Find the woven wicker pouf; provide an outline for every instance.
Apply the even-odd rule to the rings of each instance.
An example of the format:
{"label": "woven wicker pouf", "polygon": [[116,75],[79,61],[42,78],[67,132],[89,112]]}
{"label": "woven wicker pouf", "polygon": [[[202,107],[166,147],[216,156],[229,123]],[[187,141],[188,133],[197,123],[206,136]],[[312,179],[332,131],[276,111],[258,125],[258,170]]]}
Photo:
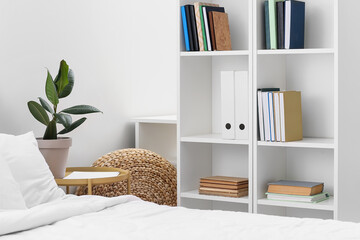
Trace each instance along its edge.
{"label": "woven wicker pouf", "polygon": [[[157,154],[148,150],[130,148],[132,149],[123,149],[106,154],[93,163],[91,167],[113,167],[131,171],[131,194],[132,194],[146,201],[148,201],[163,205],[176,206],[177,204],[177,189],[176,170],[174,166],[164,158]],[[126,194],[126,181],[112,184],[98,185],[93,187],[93,194],[109,197],[112,197]],[[79,187],[76,192],[77,195],[83,195],[87,194],[87,187]]]}

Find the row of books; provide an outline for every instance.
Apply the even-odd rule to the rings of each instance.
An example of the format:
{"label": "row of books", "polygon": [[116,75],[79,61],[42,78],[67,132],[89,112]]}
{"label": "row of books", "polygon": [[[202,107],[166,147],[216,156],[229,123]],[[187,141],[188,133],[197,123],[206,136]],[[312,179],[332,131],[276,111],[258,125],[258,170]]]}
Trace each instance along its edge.
{"label": "row of books", "polygon": [[263,88],[258,90],[258,113],[259,135],[261,141],[284,142],[303,140],[302,123],[301,94],[299,91],[282,91],[278,88]]}
{"label": "row of books", "polygon": [[221,176],[211,176],[209,177],[205,177],[200,179],[199,194],[212,195],[218,196],[233,197],[242,197],[248,195],[248,179],[246,178],[233,177]]}
{"label": "row of books", "polygon": [[325,200],[329,198],[329,194],[323,192],[324,187],[324,183],[318,182],[291,181],[281,180],[276,182],[270,183],[268,185],[267,199],[272,200],[291,201],[298,202],[313,203],[317,203]]}
{"label": "row of books", "polygon": [[183,26],[185,45],[186,51],[212,51],[231,50],[231,40],[228,16],[224,8],[219,6],[218,4],[196,2],[193,4],[188,4],[181,7],[181,13]]}
{"label": "row of books", "polygon": [[304,48],[305,16],[305,2],[290,0],[269,0],[264,2],[265,20],[265,35],[266,49],[299,49]]}

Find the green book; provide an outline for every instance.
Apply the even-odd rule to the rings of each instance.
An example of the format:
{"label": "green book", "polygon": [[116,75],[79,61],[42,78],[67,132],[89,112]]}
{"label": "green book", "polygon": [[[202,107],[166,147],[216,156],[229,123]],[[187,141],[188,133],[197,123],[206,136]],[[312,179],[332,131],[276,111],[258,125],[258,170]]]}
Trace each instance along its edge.
{"label": "green book", "polygon": [[207,51],[208,51],[207,44],[206,36],[205,25],[204,21],[203,10],[202,10],[204,6],[202,4],[200,7],[200,13],[201,25],[203,36],[204,50]]}
{"label": "green book", "polygon": [[270,48],[273,49],[277,49],[277,13],[276,2],[282,1],[284,0],[269,0],[268,2],[269,16],[269,20],[270,38]]}

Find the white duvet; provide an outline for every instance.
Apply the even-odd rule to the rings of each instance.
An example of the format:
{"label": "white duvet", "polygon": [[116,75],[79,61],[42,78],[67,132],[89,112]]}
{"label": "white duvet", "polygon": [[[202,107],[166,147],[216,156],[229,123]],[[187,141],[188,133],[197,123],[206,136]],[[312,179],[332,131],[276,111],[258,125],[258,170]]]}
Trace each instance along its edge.
{"label": "white duvet", "polygon": [[331,220],[308,219],[292,218],[233,212],[196,210],[177,207],[161,206],[140,200],[132,196],[124,196],[113,198],[107,198],[95,196],[68,196],[62,200],[41,205],[28,210],[21,210],[0,212],[0,240],[24,239],[45,240],[66,239],[86,240],[97,239],[101,240],[114,239],[123,240],[127,239],[142,240],[152,239],[161,240],[182,239],[225,240],[230,239],[289,240],[322,239],[331,240],[335,239],[342,240],[352,239],[360,240],[360,224],[340,222]]}

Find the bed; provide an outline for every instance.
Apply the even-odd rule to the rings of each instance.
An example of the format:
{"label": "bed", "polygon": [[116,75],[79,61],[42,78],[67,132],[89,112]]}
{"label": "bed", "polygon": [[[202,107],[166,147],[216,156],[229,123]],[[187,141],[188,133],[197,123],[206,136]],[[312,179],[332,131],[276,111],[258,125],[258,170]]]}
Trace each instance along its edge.
{"label": "bed", "polygon": [[207,239],[226,240],[231,239],[252,240],[256,239],[279,240],[305,240],[309,239],[346,240],[360,240],[360,224],[330,220],[294,218],[225,211],[197,210],[180,207],[171,207],[143,201],[134,196],[128,195],[111,198],[96,196],[82,196],[66,195],[57,185],[44,159],[38,149],[35,135],[31,132],[20,136],[0,134],[0,240],[22,239],[64,239],[68,240],[91,239],[111,240],[116,239],[142,240],[147,239]]}
{"label": "bed", "polygon": [[236,212],[201,210],[163,206],[141,200],[131,195],[112,198],[96,196],[80,196],[66,195],[63,199],[44,204],[25,210],[8,211],[0,213],[0,234],[9,234],[1,236],[0,240],[27,239],[66,239],[70,240],[87,239],[137,239],[218,239],[245,239],[249,240],[258,239],[272,239],[276,240],[287,239],[301,240],[308,239],[337,239],[342,240],[353,239],[360,239],[360,225],[356,223],[342,222],[331,220],[307,219],[271,216]]}

